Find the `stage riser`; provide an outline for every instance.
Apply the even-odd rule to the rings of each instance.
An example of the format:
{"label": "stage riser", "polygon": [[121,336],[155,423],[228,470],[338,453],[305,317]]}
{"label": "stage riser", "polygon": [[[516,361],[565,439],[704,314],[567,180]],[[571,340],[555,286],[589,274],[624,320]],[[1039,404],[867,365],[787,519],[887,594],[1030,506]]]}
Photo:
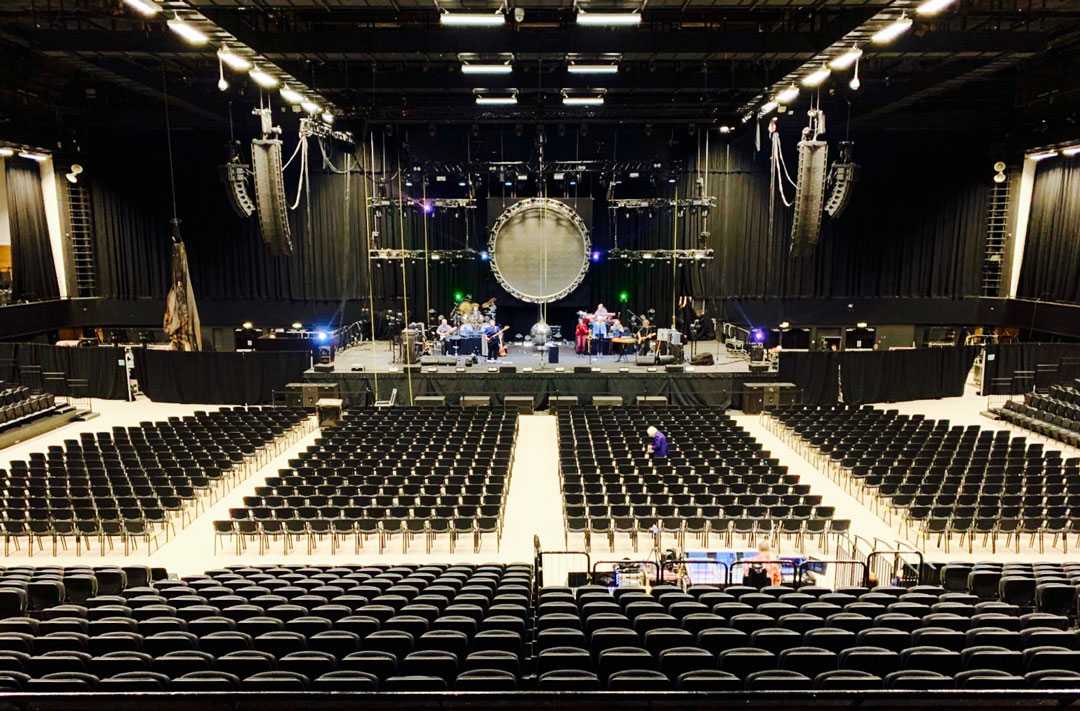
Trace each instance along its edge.
{"label": "stage riser", "polygon": [[[756,376],[743,373],[701,373],[679,374],[655,373],[520,373],[512,374],[459,373],[413,374],[411,384],[413,396],[445,395],[449,405],[459,405],[461,397],[467,395],[490,395],[500,407],[506,395],[532,395],[542,409],[550,395],[576,395],[586,404],[595,395],[621,395],[626,404],[632,404],[637,395],[665,396],[674,405],[705,405],[727,407],[741,407],[741,383],[774,380],[776,375]],[[348,407],[370,405],[375,397],[376,377],[370,373],[337,372],[329,374],[306,373],[304,378],[308,381],[337,383]],[[402,373],[380,373],[377,378],[379,399],[387,399],[394,388],[398,389],[397,404],[409,404],[409,379]]]}

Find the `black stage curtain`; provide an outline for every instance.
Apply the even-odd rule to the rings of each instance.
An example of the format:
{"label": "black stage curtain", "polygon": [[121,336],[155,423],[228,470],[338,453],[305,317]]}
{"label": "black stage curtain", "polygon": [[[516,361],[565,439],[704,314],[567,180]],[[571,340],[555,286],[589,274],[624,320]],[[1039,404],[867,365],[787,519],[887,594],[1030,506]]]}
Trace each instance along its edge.
{"label": "black stage curtain", "polygon": [[59,394],[126,400],[128,396],[124,349],[112,347],[83,348],[27,343],[15,344],[15,355],[18,366],[34,365],[40,367],[42,372],[62,372],[70,379],[84,379],[88,382],[86,391],[68,388]]}
{"label": "black stage curtain", "polygon": [[1034,371],[1037,365],[1061,365],[1062,359],[1067,358],[1073,361],[1080,358],[1080,343],[1011,343],[1009,344],[991,344],[986,347],[986,360],[983,377],[983,394],[1018,394],[1030,389],[1030,385],[1025,388],[1023,383],[1011,382],[1007,392],[991,390],[994,378],[1011,378],[1017,370]]}
{"label": "black stage curtain", "polygon": [[978,349],[971,347],[958,347],[887,351],[845,352],[840,354],[843,401],[851,403],[874,403],[963,396],[965,383]]}
{"label": "black stage curtain", "polygon": [[7,184],[11,234],[12,266],[12,300],[32,301],[59,298],[59,288],[49,236],[44,204],[40,172],[36,161],[24,160],[7,160]]}
{"label": "black stage curtain", "polygon": [[803,404],[824,404],[837,402],[839,395],[839,370],[840,354],[832,351],[793,351],[780,353],[778,379],[783,382],[791,382],[799,386]]}
{"label": "black stage curtain", "polygon": [[221,352],[181,352],[139,348],[135,353],[136,372],[140,388],[152,401],[165,402],[243,405],[272,403],[274,390],[282,390],[289,382],[297,382],[310,365],[310,354],[306,352]]}
{"label": "black stage curtain", "polygon": [[1020,297],[1067,302],[1080,302],[1080,164],[1075,160],[1063,159],[1038,164],[1033,189],[1031,210],[1027,232],[1018,292]]}

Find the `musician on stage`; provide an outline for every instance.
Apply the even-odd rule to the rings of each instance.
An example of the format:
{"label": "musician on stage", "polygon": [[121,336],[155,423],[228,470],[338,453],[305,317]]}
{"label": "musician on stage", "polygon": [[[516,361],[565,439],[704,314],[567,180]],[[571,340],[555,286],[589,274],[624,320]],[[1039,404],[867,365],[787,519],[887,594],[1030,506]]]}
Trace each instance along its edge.
{"label": "musician on stage", "polygon": [[650,344],[652,336],[656,333],[656,329],[652,325],[648,318],[643,317],[641,320],[641,325],[636,334],[638,341],[638,355],[648,355],[651,348]]}
{"label": "musician on stage", "polygon": [[481,333],[481,345],[482,355],[489,361],[496,361],[500,352],[501,332],[494,319],[489,319],[482,328]]}
{"label": "musician on stage", "polygon": [[608,331],[610,314],[601,302],[599,303],[596,310],[593,315],[591,327],[593,342],[593,353],[598,356],[607,355],[609,346],[608,335]]}
{"label": "musician on stage", "polygon": [[585,318],[583,317],[578,320],[575,330],[575,352],[579,355],[584,355],[588,348],[589,327]]}
{"label": "musician on stage", "polygon": [[615,338],[626,336],[628,331],[618,318],[615,318],[611,325],[610,337]]}

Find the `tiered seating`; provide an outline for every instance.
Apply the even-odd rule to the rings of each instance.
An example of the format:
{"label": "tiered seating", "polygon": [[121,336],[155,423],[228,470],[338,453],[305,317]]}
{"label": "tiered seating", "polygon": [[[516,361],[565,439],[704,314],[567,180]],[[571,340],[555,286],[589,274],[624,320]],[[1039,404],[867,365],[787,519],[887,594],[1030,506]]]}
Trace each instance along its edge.
{"label": "tiered seating", "polygon": [[159,422],[144,422],[134,427],[114,427],[111,432],[87,433],[50,448],[48,452],[31,454],[29,460],[11,460],[9,471],[0,470],[0,507],[5,553],[25,539],[30,556],[49,539],[55,556],[58,542],[66,549],[69,538],[74,540],[77,554],[95,539],[102,555],[117,542],[123,543],[125,554],[141,540],[149,547],[161,533],[167,539],[179,519],[184,526],[193,510],[199,510],[205,498],[212,500],[247,474],[250,465],[261,462],[300,434],[300,423],[308,417],[304,410],[283,408],[224,408],[215,412],[197,412],[191,416]]}
{"label": "tiered seating", "polygon": [[536,669],[539,688],[634,690],[668,690],[903,689],[1066,688],[1080,686],[1080,635],[1070,624],[1080,564],[1069,564],[1052,577],[1039,566],[944,566],[941,576],[945,585],[864,588],[776,587],[763,588],[694,586],[683,592],[672,586],[657,586],[651,589],[545,588],[539,592],[536,623]]}
{"label": "tiered seating", "polygon": [[476,687],[515,688],[525,663],[531,629],[532,568],[528,565],[310,566],[236,566],[180,579],[164,579],[164,571],[135,567],[106,569],[10,568],[0,574],[0,689],[45,692],[89,690],[107,691],[294,690],[426,690]]}
{"label": "tiered seating", "polygon": [[1080,389],[1074,386],[1053,385],[1046,394],[1030,393],[1026,395],[1023,402],[1011,400],[1007,401],[1002,408],[992,408],[991,412],[1009,422],[1051,438],[1059,440],[1075,447],[1080,447]]}
{"label": "tiered seating", "polygon": [[[807,539],[816,537],[827,551],[829,535],[846,535],[851,521],[833,519],[834,508],[822,505],[822,500],[776,459],[720,409],[704,407],[580,407],[558,413],[561,483],[565,502],[566,533],[583,533],[588,548],[596,538],[605,539],[613,551],[616,533],[628,535],[636,551],[638,535],[656,526],[661,536],[671,533],[684,549],[687,534],[695,535],[705,549],[713,536],[729,548],[735,536],[744,537],[752,547],[758,538],[774,541],[780,537],[791,537],[801,549]],[[651,425],[666,433],[671,447],[667,459],[655,459],[646,453],[646,428]]]}
{"label": "tiered seating", "polygon": [[52,394],[42,393],[25,386],[0,385],[0,427],[21,419],[25,417],[50,410],[55,407],[55,399]]}
{"label": "tiered seating", "polygon": [[1044,550],[1044,536],[1051,533],[1053,546],[1060,539],[1067,551],[1068,534],[1080,534],[1080,458],[1063,459],[1059,451],[1044,451],[1042,444],[1029,444],[1024,437],[1014,437],[1007,431],[988,431],[976,426],[951,426],[948,420],[933,420],[865,407],[838,406],[800,407],[775,411],[772,416],[785,435],[861,496],[868,494],[891,518],[894,513],[901,517],[904,529],[916,531],[924,543],[932,537],[947,550],[954,535],[971,550],[978,536],[995,551],[999,537],[1019,550],[1021,535],[1028,535]]}
{"label": "tiered seating", "polygon": [[452,552],[461,538],[469,539],[475,552],[479,552],[484,534],[494,534],[497,546],[501,538],[504,502],[507,494],[516,433],[516,414],[495,409],[395,408],[350,412],[341,426],[329,431],[297,459],[244,500],[244,507],[230,510],[230,520],[215,522],[216,539],[230,537],[240,553],[250,541],[258,541],[260,553],[267,550],[272,540],[280,539],[283,552],[304,541],[310,554],[321,539],[330,538],[331,552],[351,538],[356,552],[373,536],[381,553],[394,536],[400,537],[403,552],[420,536],[428,553],[439,536],[447,538]]}

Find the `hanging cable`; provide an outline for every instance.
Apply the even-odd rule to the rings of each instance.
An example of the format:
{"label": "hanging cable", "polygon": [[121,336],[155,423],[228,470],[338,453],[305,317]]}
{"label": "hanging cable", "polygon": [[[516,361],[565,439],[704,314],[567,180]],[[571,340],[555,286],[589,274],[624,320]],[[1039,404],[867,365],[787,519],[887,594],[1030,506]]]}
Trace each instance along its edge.
{"label": "hanging cable", "polygon": [[[397,158],[398,170],[397,185],[398,209],[399,213],[398,222],[400,241],[400,247],[402,251],[401,268],[402,279],[403,319],[403,325],[408,330],[409,324],[407,262],[405,255],[405,239],[403,201],[401,178],[401,156],[399,143]],[[405,368],[410,406],[414,404],[412,373],[411,368]],[[402,342],[402,350],[406,348],[406,340],[403,333]]]}
{"label": "hanging cable", "polygon": [[175,172],[171,136],[171,124],[169,106],[170,101],[168,93],[167,78],[164,63],[161,63],[164,101],[166,137],[172,211],[172,221],[173,229],[171,235],[173,241],[177,241],[179,223],[176,190]]}
{"label": "hanging cable", "polygon": [[[373,134],[369,134],[370,156],[368,165],[372,178],[372,194],[368,194],[368,180],[362,182],[365,205],[365,221],[367,252],[367,265],[370,331],[371,335],[372,351],[374,356],[376,341],[376,313],[374,297],[374,281],[373,260],[371,254],[374,246],[372,239],[373,231],[371,227],[372,218],[371,197],[374,193],[374,145]],[[374,400],[379,401],[379,388],[378,367],[372,367],[374,382]]]}

